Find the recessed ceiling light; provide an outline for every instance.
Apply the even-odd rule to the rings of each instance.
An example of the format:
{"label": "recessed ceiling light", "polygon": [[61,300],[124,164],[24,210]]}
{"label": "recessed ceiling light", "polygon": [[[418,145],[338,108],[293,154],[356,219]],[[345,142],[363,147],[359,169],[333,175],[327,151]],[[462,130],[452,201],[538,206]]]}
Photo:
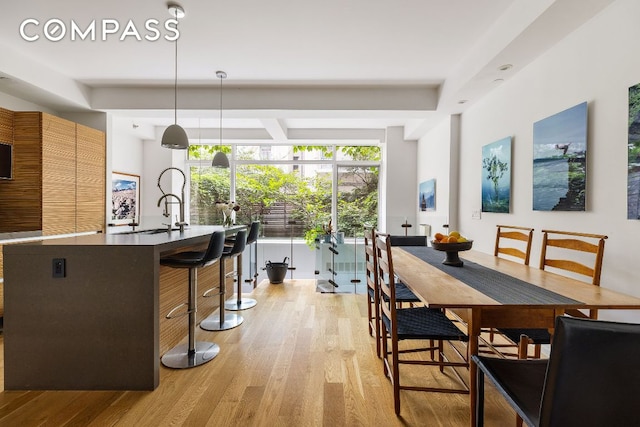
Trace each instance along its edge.
{"label": "recessed ceiling light", "polygon": [[505,79],[499,78],[498,78],[494,80],[493,81],[494,84],[499,84],[505,81],[503,80]]}
{"label": "recessed ceiling light", "polygon": [[514,66],[511,64],[505,64],[498,67],[499,72],[500,71],[506,71],[512,68]]}
{"label": "recessed ceiling light", "polygon": [[459,99],[458,104],[463,104],[469,101],[465,99],[462,100],[460,100]]}

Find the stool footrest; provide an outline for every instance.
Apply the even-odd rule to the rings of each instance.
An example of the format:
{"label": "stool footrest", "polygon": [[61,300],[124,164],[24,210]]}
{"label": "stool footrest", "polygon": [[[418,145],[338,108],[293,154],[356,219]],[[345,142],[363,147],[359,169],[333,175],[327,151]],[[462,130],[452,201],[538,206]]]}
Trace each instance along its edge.
{"label": "stool footrest", "polygon": [[167,319],[171,319],[180,317],[188,315],[196,311],[194,310],[188,309],[188,310],[184,312],[174,316],[174,312],[181,308],[185,306],[189,307],[189,303],[183,303],[175,307],[168,312],[165,317]]}

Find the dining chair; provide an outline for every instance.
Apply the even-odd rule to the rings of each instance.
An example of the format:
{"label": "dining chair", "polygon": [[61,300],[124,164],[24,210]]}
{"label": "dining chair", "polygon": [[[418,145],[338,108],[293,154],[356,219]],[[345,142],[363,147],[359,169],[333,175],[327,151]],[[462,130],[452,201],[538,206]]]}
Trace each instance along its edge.
{"label": "dining chair", "polygon": [[529,265],[531,248],[534,229],[526,227],[505,225],[496,225],[497,229],[494,252],[494,256],[498,256],[502,254],[521,259],[525,265]]}
{"label": "dining chair", "polygon": [[[605,241],[608,237],[606,235],[552,230],[542,230],[543,236],[540,261],[540,269],[544,270],[548,267],[588,278],[591,284],[599,287]],[[527,358],[528,344],[535,344],[535,352],[534,357],[540,357],[540,344],[551,344],[551,335],[547,329],[515,329],[499,328],[500,332],[512,341],[519,343],[519,358]],[[585,313],[579,310],[567,310],[566,314],[580,318],[597,319],[597,310],[589,310]]]}
{"label": "dining chair", "polygon": [[[494,250],[494,256],[499,257],[506,256],[519,259],[525,265],[529,265],[534,228],[509,225],[496,225],[496,236]],[[505,336],[507,343],[496,343],[494,340],[496,332],[501,332],[493,328],[489,328],[489,345],[492,351],[496,351],[506,356],[517,356],[519,339],[515,341]],[[513,352],[504,351],[503,348],[511,348]],[[537,347],[537,352],[539,352],[539,347]]]}
{"label": "dining chair", "polygon": [[[374,337],[376,341],[376,352],[378,357],[382,357],[381,346],[380,307],[379,306],[380,292],[378,284],[377,268],[376,243],[376,236],[380,235],[387,236],[387,234],[380,233],[373,229],[365,229],[365,258],[367,287],[369,334]],[[412,306],[420,302],[420,299],[403,283],[396,279],[395,284],[396,303],[400,309],[405,304]]]}
{"label": "dining chair", "polygon": [[[391,381],[393,389],[395,415],[400,415],[400,390],[453,393],[469,393],[469,389],[455,367],[468,367],[468,357],[462,354],[458,348],[450,345],[461,361],[450,361],[444,353],[443,342],[459,341],[467,343],[468,337],[440,310],[424,306],[420,307],[398,308],[396,298],[396,290],[390,239],[385,235],[377,235],[375,243],[378,283],[380,291],[380,305],[382,348],[384,373]],[[457,387],[443,388],[445,387],[408,385],[401,384],[399,368],[401,364],[438,366],[442,373],[445,367],[449,367],[459,383]],[[429,352],[430,356],[408,358],[399,356],[408,353],[414,354],[418,352]],[[417,340],[417,344],[411,347],[407,345],[400,349],[399,341]],[[435,341],[436,345],[424,346],[431,340]]]}
{"label": "dining chair", "polygon": [[379,303],[380,292],[377,283],[377,277],[376,273],[377,267],[377,260],[375,252],[375,231],[372,229],[365,229],[364,235],[365,255],[365,272],[367,288],[367,297],[368,301],[367,305],[368,323],[369,334],[375,338],[376,342],[376,354],[381,358],[381,349]]}
{"label": "dining chair", "polygon": [[483,426],[484,406],[484,377],[488,378],[499,392],[528,425],[538,427],[573,426],[623,426],[640,425],[640,413],[637,409],[638,399],[640,395],[640,370],[637,362],[640,358],[640,325],[559,316],[556,320],[551,354],[549,360],[524,360],[504,359],[474,355],[472,359],[478,365],[476,426]]}

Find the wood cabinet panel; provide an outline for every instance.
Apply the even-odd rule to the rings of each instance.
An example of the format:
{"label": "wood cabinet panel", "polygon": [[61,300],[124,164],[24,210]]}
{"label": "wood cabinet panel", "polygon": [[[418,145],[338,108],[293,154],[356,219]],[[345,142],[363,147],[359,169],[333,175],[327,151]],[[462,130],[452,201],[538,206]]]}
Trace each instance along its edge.
{"label": "wood cabinet panel", "polygon": [[50,235],[71,233],[75,232],[76,202],[76,123],[44,113],[42,113],[42,227],[43,235]]}
{"label": "wood cabinet panel", "polygon": [[3,142],[13,143],[13,111],[0,108],[0,141]]}
{"label": "wood cabinet panel", "polygon": [[3,181],[0,187],[0,211],[4,220],[0,222],[0,232],[32,231],[42,229],[42,179],[41,170],[42,156],[41,133],[41,114],[37,112],[15,112],[13,121],[14,127],[14,179],[9,181]]}
{"label": "wood cabinet panel", "polygon": [[105,135],[101,131],[77,124],[76,129],[76,232],[104,230],[105,225],[106,157]]}

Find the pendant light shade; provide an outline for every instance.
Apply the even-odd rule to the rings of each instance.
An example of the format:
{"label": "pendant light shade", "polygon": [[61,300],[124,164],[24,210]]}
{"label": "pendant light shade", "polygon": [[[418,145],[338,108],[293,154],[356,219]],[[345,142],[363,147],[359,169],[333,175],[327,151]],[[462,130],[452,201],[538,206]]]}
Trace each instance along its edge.
{"label": "pendant light shade", "polygon": [[[189,143],[187,135],[184,129],[177,124],[177,81],[178,45],[178,38],[175,41],[175,66],[174,89],[174,123],[167,128],[163,134],[161,142],[162,147],[173,149],[186,149],[189,147]],[[175,16],[176,21],[180,18],[184,16],[184,11],[182,7],[172,3],[168,5],[170,15]]]}
{"label": "pendant light shade", "polygon": [[162,147],[173,149],[187,149],[189,146],[188,138],[186,133],[184,129],[180,126],[176,124],[172,124],[165,130],[163,134],[161,143]]}
{"label": "pendant light shade", "polygon": [[216,75],[220,80],[220,112],[219,135],[219,149],[216,153],[212,162],[212,166],[218,168],[230,168],[229,160],[226,154],[222,150],[222,130],[223,132],[222,121],[223,108],[222,99],[222,82],[227,76],[226,72],[222,71],[217,71]]}

